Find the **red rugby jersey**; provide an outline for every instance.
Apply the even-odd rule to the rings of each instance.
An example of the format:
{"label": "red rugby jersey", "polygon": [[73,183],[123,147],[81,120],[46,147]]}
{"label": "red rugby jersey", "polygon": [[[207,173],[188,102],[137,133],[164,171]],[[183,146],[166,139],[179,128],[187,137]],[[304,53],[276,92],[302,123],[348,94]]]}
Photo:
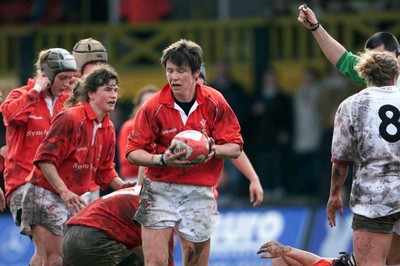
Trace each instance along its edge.
{"label": "red rugby jersey", "polygon": [[[33,166],[33,159],[38,147],[47,134],[51,124],[52,118],[62,110],[64,102],[69,97],[66,91],[60,98],[56,99],[53,105],[47,105],[44,95],[34,90],[35,80],[29,79],[27,85],[13,90],[10,92],[5,101],[1,106],[1,111],[3,115],[4,124],[6,125],[6,143],[8,150],[5,165],[7,166],[4,172],[5,188],[8,202],[12,192],[21,185],[25,184],[25,180],[32,170]],[[50,112],[51,108],[53,111],[53,117]],[[52,99],[48,98],[49,102]]]}
{"label": "red rugby jersey", "polygon": [[61,178],[69,189],[78,195],[81,195],[89,190],[93,179],[103,190],[107,188],[112,180],[118,176],[115,170],[114,160],[115,144],[115,132],[114,127],[107,114],[101,122],[97,121],[95,113],[89,103],[85,102],[83,104],[73,107],[62,112],[55,117],[48,134],[39,147],[33,162],[35,166],[26,181],[43,187],[58,194],[52,185],[46,179],[37,165],[40,162],[46,162],[53,163],[56,167]]}
{"label": "red rugby jersey", "polygon": [[[243,141],[240,131],[240,126],[235,114],[220,92],[210,87],[196,84],[196,100],[194,106],[195,109],[188,115],[185,124],[182,117],[186,118],[184,113],[175,108],[175,104],[169,84],[167,84],[140,108],[135,118],[134,129],[129,136],[126,150],[126,154],[138,149],[143,149],[151,153],[160,154],[165,152],[175,135],[182,131],[191,129],[204,132],[215,140],[216,144],[237,143],[242,149]],[[222,171],[223,163],[223,159],[213,158],[208,162],[185,168],[159,167],[147,167],[145,171],[146,176],[153,180],[176,183],[205,186],[212,186],[216,185]]]}
{"label": "red rugby jersey", "polygon": [[126,158],[126,150],[127,140],[130,133],[133,129],[134,118],[130,118],[130,119],[124,122],[120,129],[119,134],[117,139],[118,151],[118,155],[120,170],[120,175],[124,178],[128,178],[137,177],[138,173],[139,166],[132,164],[130,164]]}

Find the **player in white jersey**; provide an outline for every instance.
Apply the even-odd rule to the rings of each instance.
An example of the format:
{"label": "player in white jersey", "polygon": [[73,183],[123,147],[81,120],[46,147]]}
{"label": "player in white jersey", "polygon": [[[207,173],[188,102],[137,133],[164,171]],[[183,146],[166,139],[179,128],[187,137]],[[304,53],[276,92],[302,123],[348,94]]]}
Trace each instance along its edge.
{"label": "player in white jersey", "polygon": [[353,244],[357,265],[385,265],[385,260],[390,248],[395,223],[400,220],[400,106],[400,91],[395,85],[397,81],[399,67],[396,59],[392,54],[372,51],[365,51],[355,68],[367,84],[367,88],[343,101],[336,112],[332,146],[332,164],[331,189],[326,211],[330,226],[336,226],[336,211],[343,215],[343,203],[340,195],[340,191],[346,178],[351,163],[353,163],[353,180],[350,199],[350,207],[354,214],[352,226],[353,230]]}
{"label": "player in white jersey", "polygon": [[[349,52],[325,30],[323,26],[319,24],[317,17],[310,7],[303,4],[299,6],[299,13],[298,20],[306,29],[312,29],[310,24],[314,24],[312,34],[326,57],[340,72],[359,84],[365,85],[364,81],[357,74],[353,67],[358,61],[358,56]],[[400,62],[400,47],[398,41],[394,35],[388,32],[377,32],[366,41],[364,49],[379,51],[388,51],[397,57],[399,64]],[[391,249],[387,257],[386,265],[400,266],[400,221],[395,224],[395,234],[393,237],[391,245]],[[397,85],[400,89],[400,79],[398,79]]]}

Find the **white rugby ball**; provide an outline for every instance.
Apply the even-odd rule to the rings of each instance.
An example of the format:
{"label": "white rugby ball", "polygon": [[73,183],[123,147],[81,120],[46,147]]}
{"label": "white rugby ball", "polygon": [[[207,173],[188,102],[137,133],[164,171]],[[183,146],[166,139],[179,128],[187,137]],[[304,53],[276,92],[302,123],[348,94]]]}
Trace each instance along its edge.
{"label": "white rugby ball", "polygon": [[209,152],[209,143],[208,139],[205,135],[198,131],[194,130],[186,130],[177,134],[172,141],[172,144],[176,143],[175,151],[179,151],[185,149],[187,153],[179,158],[181,160],[188,160],[195,164],[203,162],[206,158]]}

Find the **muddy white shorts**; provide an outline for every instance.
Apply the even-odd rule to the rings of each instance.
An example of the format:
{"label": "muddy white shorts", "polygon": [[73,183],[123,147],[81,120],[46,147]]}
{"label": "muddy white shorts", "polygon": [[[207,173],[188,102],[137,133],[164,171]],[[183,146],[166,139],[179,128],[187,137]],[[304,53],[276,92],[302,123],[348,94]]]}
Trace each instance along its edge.
{"label": "muddy white shorts", "polygon": [[213,217],[214,197],[212,187],[197,186],[153,181],[144,176],[143,185],[140,194],[140,202],[134,219],[144,226],[153,229],[158,229],[171,227],[175,229],[176,233],[185,239],[192,242],[203,242],[207,240],[211,237],[213,229]]}
{"label": "muddy white shorts", "polygon": [[22,202],[22,220],[20,229],[22,234],[31,236],[31,225],[39,225],[45,228],[57,236],[62,236],[65,223],[69,217],[69,212],[66,204],[59,195],[54,193],[39,186],[29,183],[24,194]]}
{"label": "muddy white shorts", "polygon": [[16,189],[11,193],[9,206],[14,222],[17,226],[20,226],[21,221],[22,209],[22,200],[27,184],[23,184],[25,185],[22,185]]}

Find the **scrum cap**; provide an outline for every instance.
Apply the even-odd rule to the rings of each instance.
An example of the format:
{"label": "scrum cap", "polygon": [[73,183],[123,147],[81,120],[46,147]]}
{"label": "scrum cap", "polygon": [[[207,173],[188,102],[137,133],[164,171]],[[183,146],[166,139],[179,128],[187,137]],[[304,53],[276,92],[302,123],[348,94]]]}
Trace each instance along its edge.
{"label": "scrum cap", "polygon": [[58,73],[66,71],[77,71],[77,64],[74,58],[67,50],[60,48],[54,48],[50,49],[50,53],[48,55],[43,61],[41,65],[41,69],[49,79],[52,84],[54,82],[54,78]]}
{"label": "scrum cap", "polygon": [[72,53],[76,60],[79,74],[82,75],[82,71],[85,65],[92,62],[103,62],[103,63],[107,62],[107,52],[104,46],[98,41],[91,38],[86,38],[88,39],[83,39],[76,43],[73,49],[73,53]]}

